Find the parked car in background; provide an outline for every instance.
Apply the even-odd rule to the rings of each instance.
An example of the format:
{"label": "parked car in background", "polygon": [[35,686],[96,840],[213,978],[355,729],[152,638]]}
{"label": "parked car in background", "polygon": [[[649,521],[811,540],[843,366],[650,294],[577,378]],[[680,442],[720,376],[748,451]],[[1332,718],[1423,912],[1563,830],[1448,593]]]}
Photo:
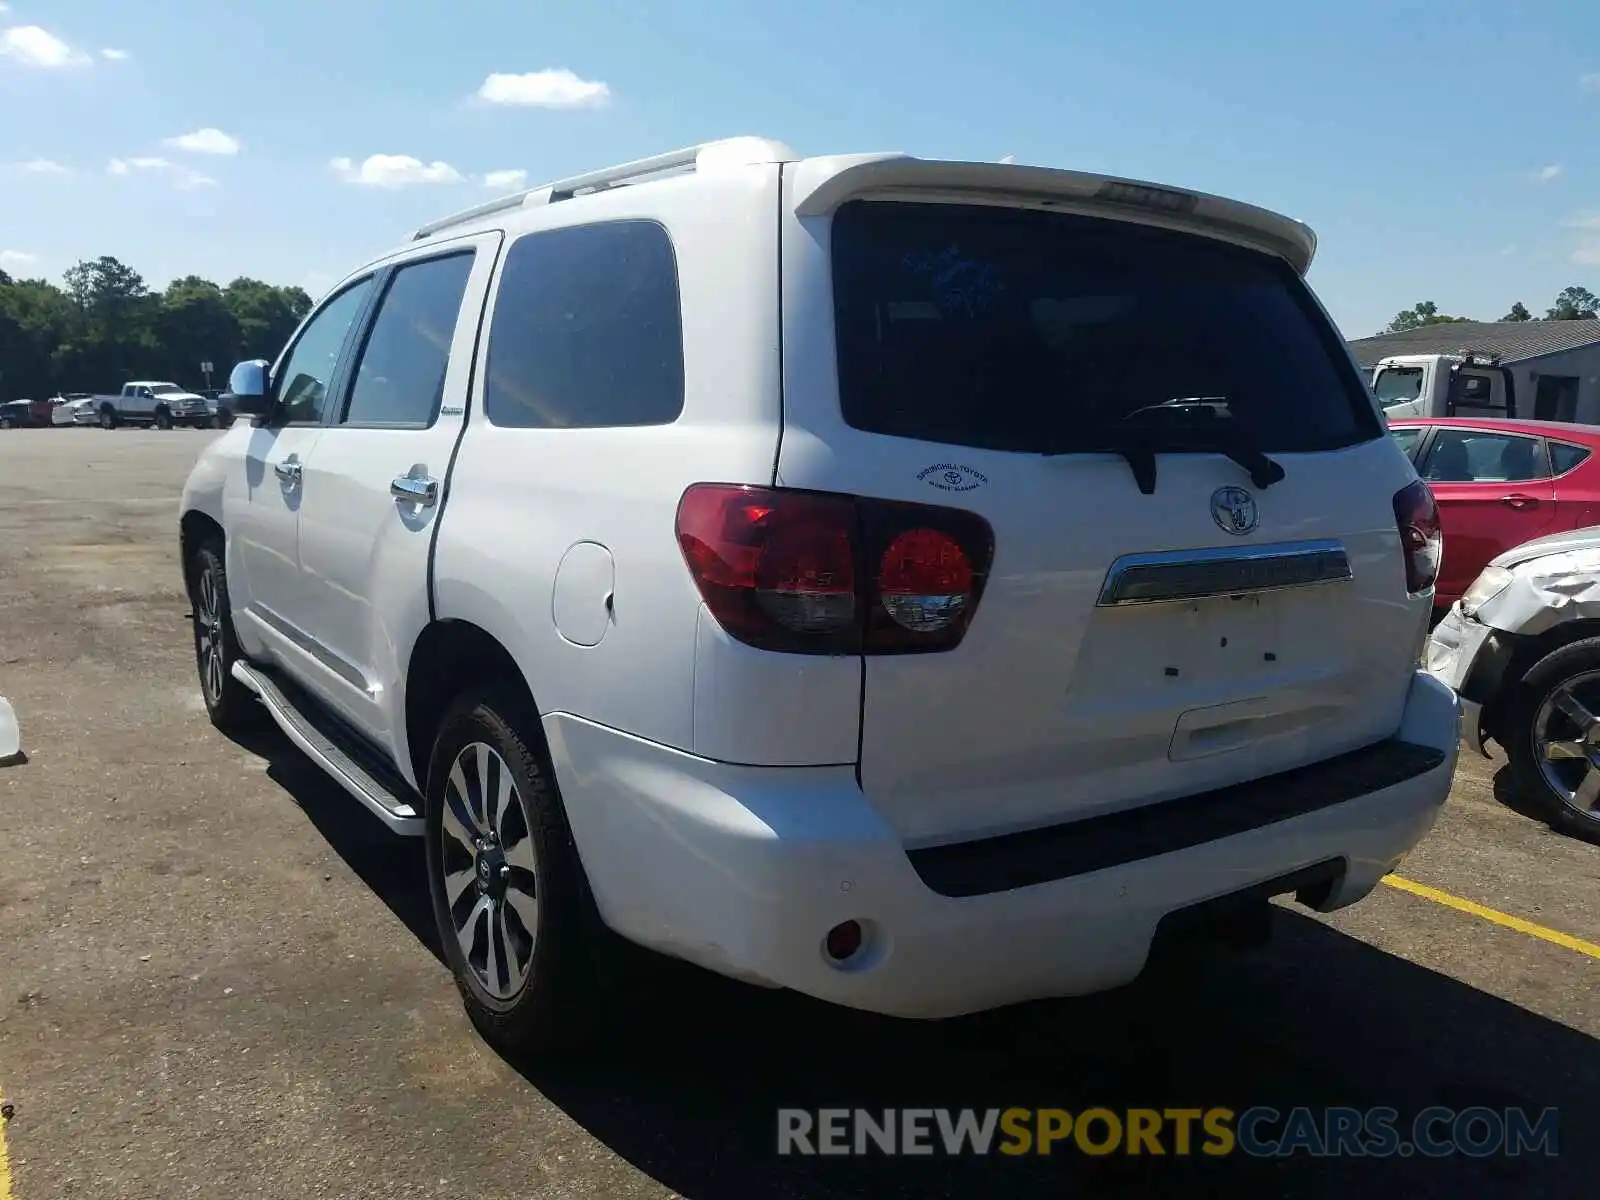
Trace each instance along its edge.
{"label": "parked car in background", "polygon": [[117,395],[95,396],[100,425],[108,430],[122,424],[147,425],[162,429],[181,425],[210,427],[216,425],[216,410],[200,396],[168,381],[131,381],[125,384]]}
{"label": "parked car in background", "polygon": [[65,426],[95,423],[96,418],[94,397],[90,394],[82,393],[66,393],[54,401],[51,420],[53,425]]}
{"label": "parked car in background", "polygon": [[31,400],[17,400],[0,405],[0,429],[8,430],[35,426],[39,424]]}
{"label": "parked car in background", "polygon": [[210,720],[226,730],[264,715],[390,830],[420,837],[439,941],[478,1029],[510,1050],[562,1049],[612,1003],[633,1001],[631,942],[740,978],[883,1014],[935,1018],[1127,984],[1170,930],[1219,920],[1266,932],[1275,895],[1327,912],[1364,899],[1429,830],[1446,799],[1460,742],[1456,694],[1418,669],[1439,545],[1432,497],[1396,445],[1305,278],[1316,243],[1307,226],[1245,203],[1078,172],[881,154],[807,158],[766,139],[734,139],[549,184],[437,221],[333,287],[277,358],[236,367],[230,400],[254,425],[211,440],[186,483],[178,528],[197,670]]}
{"label": "parked car in background", "polygon": [[1483,568],[1500,553],[1544,535],[1600,524],[1600,427],[1566,423],[1485,418],[1394,419],[1389,422],[1391,435],[1412,458],[1418,473],[1432,489],[1439,511],[1444,541],[1443,557],[1435,590],[1435,606],[1442,611],[1462,596]]}
{"label": "parked car in background", "polygon": [[1498,555],[1482,571],[1431,634],[1424,653],[1424,667],[1461,696],[1463,738],[1471,749],[1486,756],[1486,741],[1493,739],[1506,751],[1517,791],[1556,828],[1600,836],[1600,528],[1593,527],[1538,538]]}

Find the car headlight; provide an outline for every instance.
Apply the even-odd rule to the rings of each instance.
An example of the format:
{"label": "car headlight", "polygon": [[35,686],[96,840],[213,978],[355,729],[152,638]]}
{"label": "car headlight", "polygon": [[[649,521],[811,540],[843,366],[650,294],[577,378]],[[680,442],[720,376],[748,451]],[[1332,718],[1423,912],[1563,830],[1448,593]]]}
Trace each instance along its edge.
{"label": "car headlight", "polygon": [[1506,589],[1514,578],[1513,573],[1507,569],[1491,565],[1485,568],[1462,596],[1459,603],[1462,615],[1471,618],[1479,609]]}

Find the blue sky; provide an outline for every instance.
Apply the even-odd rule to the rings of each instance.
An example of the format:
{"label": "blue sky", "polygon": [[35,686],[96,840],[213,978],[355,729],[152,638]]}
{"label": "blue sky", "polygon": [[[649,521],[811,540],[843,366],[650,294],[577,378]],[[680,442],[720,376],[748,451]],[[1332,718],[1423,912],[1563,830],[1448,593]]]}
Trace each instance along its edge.
{"label": "blue sky", "polygon": [[1321,242],[1311,281],[1349,337],[1369,334],[1419,298],[1451,312],[1494,320],[1518,299],[1539,313],[1571,282],[1600,291],[1600,4],[1401,0],[1183,3],[930,0],[685,0],[626,5],[615,0],[475,0],[458,8],[375,0],[5,0],[0,13],[0,269],[55,279],[77,259],[113,253],[158,285],[190,272],[225,281],[240,273],[317,290],[427,220],[490,195],[516,170],[533,182],[717,137],[750,133],[780,138],[804,153],[898,150],[931,157],[1001,158],[1158,180],[1225,194],[1284,211],[1313,225]]}

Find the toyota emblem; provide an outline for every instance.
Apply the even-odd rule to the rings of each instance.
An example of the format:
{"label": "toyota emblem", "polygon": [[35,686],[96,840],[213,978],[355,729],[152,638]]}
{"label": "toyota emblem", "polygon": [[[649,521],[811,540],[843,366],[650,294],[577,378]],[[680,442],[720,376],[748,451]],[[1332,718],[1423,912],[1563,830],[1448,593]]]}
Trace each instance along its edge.
{"label": "toyota emblem", "polygon": [[1259,519],[1256,502],[1249,492],[1238,486],[1228,486],[1217,489],[1211,496],[1211,513],[1215,522],[1223,531],[1236,536],[1243,536],[1256,529]]}

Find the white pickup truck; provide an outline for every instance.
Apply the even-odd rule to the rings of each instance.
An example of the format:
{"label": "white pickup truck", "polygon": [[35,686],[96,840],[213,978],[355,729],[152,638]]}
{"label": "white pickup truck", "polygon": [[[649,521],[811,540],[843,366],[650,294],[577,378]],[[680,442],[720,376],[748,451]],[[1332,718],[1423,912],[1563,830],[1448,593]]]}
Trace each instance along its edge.
{"label": "white pickup truck", "polygon": [[138,424],[167,429],[180,425],[203,428],[215,427],[218,414],[216,408],[203,397],[168,381],[128,381],[118,394],[95,396],[101,428],[112,429],[121,424]]}

